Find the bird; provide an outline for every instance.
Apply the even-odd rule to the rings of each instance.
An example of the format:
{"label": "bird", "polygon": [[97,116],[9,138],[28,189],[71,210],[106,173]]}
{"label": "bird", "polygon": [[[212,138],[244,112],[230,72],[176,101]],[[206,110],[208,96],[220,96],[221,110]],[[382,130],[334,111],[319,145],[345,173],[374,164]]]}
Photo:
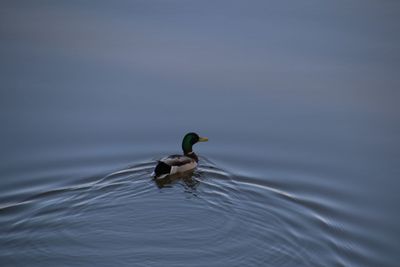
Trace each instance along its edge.
{"label": "bird", "polygon": [[208,138],[204,137],[200,137],[197,133],[191,132],[185,135],[182,141],[182,145],[183,155],[171,155],[163,158],[159,160],[154,170],[153,174],[156,179],[161,179],[166,177],[170,175],[183,173],[188,171],[193,170],[197,167],[198,163],[198,159],[197,155],[193,152],[192,147],[195,144],[199,142],[207,142]]}

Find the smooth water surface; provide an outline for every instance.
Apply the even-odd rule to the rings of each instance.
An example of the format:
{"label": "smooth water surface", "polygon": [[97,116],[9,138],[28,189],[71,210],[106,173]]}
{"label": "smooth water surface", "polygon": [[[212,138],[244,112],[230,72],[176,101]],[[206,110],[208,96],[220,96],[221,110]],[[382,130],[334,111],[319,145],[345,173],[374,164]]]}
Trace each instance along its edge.
{"label": "smooth water surface", "polygon": [[[372,266],[397,266],[400,259],[400,215],[398,211],[400,178],[400,135],[399,102],[400,38],[397,31],[400,20],[400,4],[395,1],[172,1],[1,1],[0,10],[0,266],[7,266]],[[195,150],[200,156],[200,167],[190,176],[165,183],[153,181],[151,174],[158,159],[166,155],[179,153],[182,136],[191,130],[208,137],[210,142],[196,145]]]}

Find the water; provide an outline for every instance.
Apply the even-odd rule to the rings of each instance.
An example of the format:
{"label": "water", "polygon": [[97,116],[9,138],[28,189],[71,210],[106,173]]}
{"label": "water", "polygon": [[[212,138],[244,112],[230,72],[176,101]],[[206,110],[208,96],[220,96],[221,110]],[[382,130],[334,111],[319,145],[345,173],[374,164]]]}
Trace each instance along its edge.
{"label": "water", "polygon": [[[397,266],[400,259],[400,216],[397,209],[400,166],[399,74],[400,60],[398,31],[400,6],[396,1],[353,1],[332,2],[264,1],[245,2],[235,1],[121,1],[117,2],[39,1],[3,1],[0,5],[0,125],[0,266],[387,266]],[[210,138],[209,142],[196,145],[195,150],[200,156],[200,165],[193,175],[165,183],[156,183],[150,175],[158,159],[166,155],[179,153],[182,136],[191,130]]]}

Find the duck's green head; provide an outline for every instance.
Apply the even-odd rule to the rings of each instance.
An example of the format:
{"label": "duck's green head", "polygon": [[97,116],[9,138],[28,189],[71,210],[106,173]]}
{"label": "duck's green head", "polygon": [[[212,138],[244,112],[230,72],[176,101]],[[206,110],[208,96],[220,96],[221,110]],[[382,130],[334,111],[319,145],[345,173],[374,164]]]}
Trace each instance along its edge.
{"label": "duck's green head", "polygon": [[199,137],[199,135],[195,133],[192,132],[185,135],[182,142],[182,147],[184,154],[188,154],[188,153],[192,152],[192,146],[198,142],[204,142],[208,141],[208,138],[204,137]]}

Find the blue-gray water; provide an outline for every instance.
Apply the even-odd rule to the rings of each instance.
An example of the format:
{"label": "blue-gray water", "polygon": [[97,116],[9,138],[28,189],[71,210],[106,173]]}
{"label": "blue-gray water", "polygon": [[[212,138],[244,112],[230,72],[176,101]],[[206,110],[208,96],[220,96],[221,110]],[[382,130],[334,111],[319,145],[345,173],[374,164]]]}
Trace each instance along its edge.
{"label": "blue-gray water", "polygon": [[[400,71],[400,3],[396,1],[144,1],[0,1],[0,266],[353,266],[358,267],[397,266],[400,259],[400,216],[399,212],[400,144]],[[196,145],[195,150],[200,156],[200,165],[192,177],[161,186],[149,177],[158,159],[165,155],[179,153],[182,136],[189,130],[210,138],[209,142]]]}

